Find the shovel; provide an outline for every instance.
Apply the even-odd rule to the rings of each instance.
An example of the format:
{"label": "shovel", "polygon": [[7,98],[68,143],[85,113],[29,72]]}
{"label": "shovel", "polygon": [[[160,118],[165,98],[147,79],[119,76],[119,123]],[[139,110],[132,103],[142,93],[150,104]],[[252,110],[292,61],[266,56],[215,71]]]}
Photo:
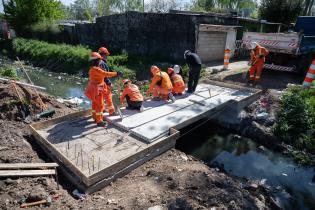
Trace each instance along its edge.
{"label": "shovel", "polygon": [[[118,91],[118,102],[120,99],[120,93],[121,89],[120,86],[121,82],[119,78],[117,83],[118,85],[117,89]],[[117,103],[116,108],[117,112],[119,115],[121,119],[123,119],[123,115],[120,109],[119,103],[118,105]]]}

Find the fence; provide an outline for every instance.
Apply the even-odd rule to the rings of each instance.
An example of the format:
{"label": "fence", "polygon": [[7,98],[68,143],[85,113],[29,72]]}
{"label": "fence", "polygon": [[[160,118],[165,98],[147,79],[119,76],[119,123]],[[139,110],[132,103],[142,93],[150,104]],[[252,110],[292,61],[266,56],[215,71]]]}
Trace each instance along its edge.
{"label": "fence", "polygon": [[236,59],[248,59],[250,55],[250,51],[247,46],[243,41],[244,40],[236,40],[235,45],[235,49],[233,58]]}

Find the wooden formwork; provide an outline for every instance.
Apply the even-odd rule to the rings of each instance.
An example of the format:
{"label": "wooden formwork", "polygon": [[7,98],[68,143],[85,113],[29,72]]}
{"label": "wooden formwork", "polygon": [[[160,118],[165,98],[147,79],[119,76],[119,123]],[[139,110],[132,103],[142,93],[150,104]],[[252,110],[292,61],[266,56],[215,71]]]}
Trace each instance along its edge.
{"label": "wooden formwork", "polygon": [[[96,127],[90,116],[90,110],[73,113],[62,117],[36,123],[30,125],[30,129],[37,142],[47,154],[50,158],[59,163],[61,169],[66,176],[77,188],[86,193],[91,193],[96,191],[107,185],[117,178],[123,176],[142,164],[166,151],[175,146],[176,140],[179,136],[179,132],[171,127],[168,135],[157,140],[151,143],[147,143],[125,131],[111,124],[107,129]],[[83,133],[79,134],[81,128]]]}

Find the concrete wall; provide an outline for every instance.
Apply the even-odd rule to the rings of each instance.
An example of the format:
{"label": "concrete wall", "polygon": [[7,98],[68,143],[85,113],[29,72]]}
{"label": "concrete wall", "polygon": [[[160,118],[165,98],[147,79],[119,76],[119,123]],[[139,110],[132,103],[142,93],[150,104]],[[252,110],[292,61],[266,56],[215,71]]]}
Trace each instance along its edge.
{"label": "concrete wall", "polygon": [[150,13],[128,12],[127,13],[100,17],[96,19],[96,24],[82,24],[76,25],[77,38],[79,43],[96,48],[99,46],[106,46],[110,49],[115,50],[125,50],[129,53],[140,55],[158,55],[168,57],[174,59],[179,59],[183,57],[183,53],[186,49],[195,50],[196,44],[196,39],[198,31],[198,24],[237,25],[237,21],[236,18],[224,15],[177,14],[169,13],[165,14],[159,13]]}

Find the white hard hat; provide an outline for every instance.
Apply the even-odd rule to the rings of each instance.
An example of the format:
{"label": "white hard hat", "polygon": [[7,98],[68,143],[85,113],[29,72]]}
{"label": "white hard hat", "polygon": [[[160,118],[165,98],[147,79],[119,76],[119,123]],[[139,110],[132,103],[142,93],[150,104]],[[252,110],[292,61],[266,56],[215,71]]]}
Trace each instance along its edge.
{"label": "white hard hat", "polygon": [[175,73],[178,74],[180,71],[180,66],[178,65],[174,65],[174,69],[173,67]]}
{"label": "white hard hat", "polygon": [[250,45],[250,49],[254,49],[258,44],[257,42],[251,42]]}

